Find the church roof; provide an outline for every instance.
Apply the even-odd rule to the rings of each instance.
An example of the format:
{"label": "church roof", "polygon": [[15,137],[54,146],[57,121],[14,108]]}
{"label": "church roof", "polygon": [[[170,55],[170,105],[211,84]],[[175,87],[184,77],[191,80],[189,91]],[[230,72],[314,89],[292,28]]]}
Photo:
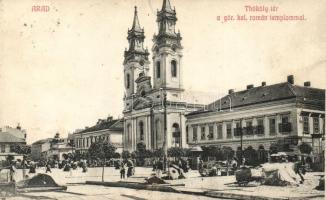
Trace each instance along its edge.
{"label": "church roof", "polygon": [[173,11],[171,7],[170,1],[168,0],[163,0],[162,11],[168,11],[172,12]]}
{"label": "church roof", "polygon": [[141,29],[138,17],[137,7],[135,5],[134,17],[132,27],[132,29],[130,29],[138,32],[142,32],[143,30]]}
{"label": "church roof", "polygon": [[214,111],[218,109],[226,110],[230,108],[230,101],[231,103],[231,108],[234,108],[246,106],[263,103],[282,100],[287,99],[295,99],[295,102],[302,103],[303,107],[316,108],[321,110],[325,110],[325,89],[320,89],[300,86],[291,84],[287,82],[266,86],[253,87],[249,89],[232,93],[225,96],[207,105],[205,109],[202,109],[191,113],[188,115],[192,115],[206,112],[210,112]]}

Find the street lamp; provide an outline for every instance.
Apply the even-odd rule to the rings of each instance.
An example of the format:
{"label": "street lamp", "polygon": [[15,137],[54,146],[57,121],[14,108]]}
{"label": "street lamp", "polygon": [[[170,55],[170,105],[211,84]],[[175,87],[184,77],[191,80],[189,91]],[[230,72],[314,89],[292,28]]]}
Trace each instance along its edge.
{"label": "street lamp", "polygon": [[164,119],[164,133],[163,131],[164,135],[163,145],[164,157],[164,171],[166,171],[167,165],[167,115],[166,102],[167,100],[166,95],[167,97],[166,91],[163,91],[163,88],[160,88],[161,95],[162,93],[163,95],[163,103]]}

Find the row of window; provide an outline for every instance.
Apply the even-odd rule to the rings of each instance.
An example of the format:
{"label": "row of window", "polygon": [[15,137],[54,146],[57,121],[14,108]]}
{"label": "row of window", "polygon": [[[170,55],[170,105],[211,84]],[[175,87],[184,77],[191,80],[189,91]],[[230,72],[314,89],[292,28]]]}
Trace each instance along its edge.
{"label": "row of window", "polygon": [[[310,129],[309,116],[303,116],[303,132],[304,134],[308,134],[310,133]],[[320,129],[319,118],[317,117],[313,117],[313,134],[318,134],[320,133]]]}
{"label": "row of window", "polygon": [[[264,121],[262,118],[258,118],[257,121],[257,125],[253,127],[253,121],[251,120],[245,120],[245,125],[243,128],[241,121],[235,121],[235,127],[233,130],[233,135],[236,137],[243,135],[255,135],[253,134],[261,135],[265,134],[265,130]],[[212,124],[208,126],[208,133],[206,137],[206,125],[201,126],[200,129],[200,140],[213,140],[214,138],[214,125]],[[281,121],[278,128],[280,133],[286,133],[291,132],[291,123],[289,123],[289,116],[285,115],[287,116],[282,116]],[[270,118],[268,119],[269,123],[268,127],[269,129],[269,134],[272,135],[276,135],[276,119],[274,118]],[[215,139],[223,139],[223,127],[222,122],[221,122],[216,125],[217,127],[217,138]],[[226,124],[226,137],[227,139],[232,138],[232,123],[230,122]],[[198,130],[197,126],[193,126],[193,131],[192,140],[197,142],[198,138]],[[189,141],[188,136],[188,132],[187,135],[187,141]]]}
{"label": "row of window", "polygon": [[[177,62],[174,60],[172,60],[171,63],[171,76],[175,78],[176,76],[177,78]],[[156,64],[156,76],[157,78],[161,78],[161,66],[160,61],[157,61]],[[129,89],[130,87],[130,74],[127,74],[126,77],[126,88]]]}
{"label": "row of window", "polygon": [[108,141],[110,140],[110,136],[106,135],[101,135],[103,136],[91,136],[83,138],[77,139],[76,144],[76,146],[77,148],[88,147],[86,148],[90,147],[91,144],[98,141]]}
{"label": "row of window", "polygon": [[[180,140],[181,133],[180,132],[180,128],[178,123],[173,123],[172,128],[172,144],[176,145],[176,146],[180,145],[181,141]],[[138,123],[138,127],[137,134],[139,135],[139,139],[140,141],[144,141],[145,140],[144,123],[145,122],[141,121]],[[163,136],[163,131],[161,128],[161,124],[159,120],[156,120],[154,130],[155,130],[154,134],[156,134],[156,138],[160,137],[159,135]],[[128,124],[127,127],[126,133],[126,137],[125,139],[127,143],[131,141],[131,124]],[[154,145],[153,143],[152,145]]]}
{"label": "row of window", "polygon": [[[171,63],[171,76],[173,77],[177,77],[177,62],[174,60],[172,60]],[[156,64],[156,78],[161,78],[161,66],[160,61],[157,61]]]}

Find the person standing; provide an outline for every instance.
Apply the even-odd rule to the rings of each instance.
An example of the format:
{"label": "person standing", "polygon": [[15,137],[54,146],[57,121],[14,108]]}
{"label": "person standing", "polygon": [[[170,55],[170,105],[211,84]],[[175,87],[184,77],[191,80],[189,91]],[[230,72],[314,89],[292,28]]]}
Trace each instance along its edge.
{"label": "person standing", "polygon": [[122,162],[120,166],[120,179],[125,179],[125,164]]}
{"label": "person standing", "polygon": [[49,163],[50,162],[47,162],[46,167],[46,172],[44,173],[46,173],[50,172],[51,174],[51,167]]}
{"label": "person standing", "polygon": [[161,177],[161,173],[163,169],[163,162],[161,158],[157,163],[157,169],[156,173],[158,177]]}
{"label": "person standing", "polygon": [[300,183],[301,185],[304,181],[304,178],[301,172],[301,170],[305,170],[303,169],[304,167],[302,166],[302,162],[299,160],[297,160],[294,164],[294,169],[295,173],[299,175],[301,180]]}
{"label": "person standing", "polygon": [[127,163],[128,170],[127,171],[127,177],[129,177],[133,175],[133,162],[130,160],[128,160]]}
{"label": "person standing", "polygon": [[16,169],[13,163],[10,165],[9,171],[10,175],[10,182],[15,182],[15,178],[14,177],[16,170]]}

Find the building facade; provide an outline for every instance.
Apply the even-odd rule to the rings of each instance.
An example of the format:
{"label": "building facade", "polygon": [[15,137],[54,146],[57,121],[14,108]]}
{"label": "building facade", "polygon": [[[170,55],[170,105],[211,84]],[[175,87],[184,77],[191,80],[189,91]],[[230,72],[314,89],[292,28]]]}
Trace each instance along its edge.
{"label": "building facade", "polygon": [[235,150],[240,147],[242,138],[243,148],[251,146],[255,149],[262,148],[268,150],[271,144],[277,142],[284,142],[294,147],[303,142],[310,143],[314,148],[313,139],[314,135],[323,140],[325,132],[325,90],[310,87],[310,82],[305,82],[304,86],[294,85],[294,76],[288,76],[287,82],[271,85],[267,85],[264,81],[261,86],[255,87],[252,85],[248,85],[246,90],[235,92],[231,89],[228,95],[210,104],[204,109],[190,113],[187,117],[188,139],[189,146],[205,146],[213,145],[222,147],[228,146]]}
{"label": "building facade", "polygon": [[65,154],[67,155],[70,153],[74,153],[75,149],[71,142],[71,138],[67,137],[69,138],[50,138],[44,139],[34,142],[31,146],[31,157],[34,161],[43,160],[55,160],[60,161],[64,159],[63,155]]}
{"label": "building facade", "polygon": [[9,126],[2,127],[0,130],[0,161],[2,160],[6,160],[7,156],[12,155],[10,156],[14,156],[14,159],[21,159],[22,161],[23,155],[20,155],[12,151],[11,146],[15,144],[26,145],[26,131],[24,130],[18,125],[16,128],[13,128]]}
{"label": "building facade", "polygon": [[91,145],[93,143],[99,141],[107,141],[113,144],[117,149],[116,151],[120,153],[122,152],[123,143],[122,139],[123,131],[123,120],[119,119],[114,119],[110,116],[106,119],[99,119],[95,126],[89,127],[87,127],[83,130],[73,133],[72,137],[74,142],[74,144],[76,151],[82,152],[86,152]]}
{"label": "building facade", "polygon": [[182,62],[182,54],[181,35],[175,29],[177,19],[176,12],[171,6],[169,0],[163,0],[163,4],[161,10],[157,12],[158,34],[153,36],[152,58],[153,76],[148,75],[150,66],[149,55],[148,50],[144,48],[144,29],[140,27],[137,10],[135,6],[132,28],[128,32],[128,37],[129,47],[124,53],[124,79],[125,85],[124,108],[123,112],[124,116],[124,132],[123,137],[124,145],[124,149],[130,151],[135,151],[138,143],[144,143],[147,149],[156,149],[163,148],[164,144],[168,147],[176,146],[181,147],[187,147],[185,132],[185,115],[190,111],[197,110],[199,105],[186,103],[183,94],[184,90],[182,76],[183,67]]}
{"label": "building facade", "polygon": [[52,142],[53,138],[47,138],[45,139],[39,140],[35,142],[31,145],[31,157],[34,161],[41,160],[46,160],[48,157],[48,151],[50,150],[51,146],[51,140]]}

